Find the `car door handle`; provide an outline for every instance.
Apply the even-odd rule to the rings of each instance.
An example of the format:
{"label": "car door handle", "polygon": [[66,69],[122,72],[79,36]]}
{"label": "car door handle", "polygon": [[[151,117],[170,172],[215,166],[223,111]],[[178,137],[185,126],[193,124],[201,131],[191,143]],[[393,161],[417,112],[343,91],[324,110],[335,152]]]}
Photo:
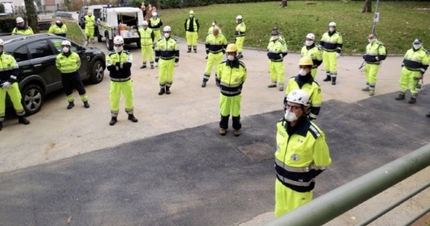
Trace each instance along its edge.
{"label": "car door handle", "polygon": [[42,64],[35,64],[34,67],[38,67],[42,66]]}

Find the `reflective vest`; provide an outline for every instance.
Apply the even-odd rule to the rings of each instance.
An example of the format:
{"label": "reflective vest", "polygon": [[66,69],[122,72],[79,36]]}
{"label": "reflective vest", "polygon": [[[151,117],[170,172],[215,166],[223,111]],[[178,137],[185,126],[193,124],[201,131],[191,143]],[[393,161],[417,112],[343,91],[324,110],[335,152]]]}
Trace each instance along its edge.
{"label": "reflective vest", "polygon": [[323,50],[328,52],[332,52],[336,51],[336,52],[340,53],[342,49],[343,42],[341,34],[339,32],[335,32],[332,34],[331,34],[327,31],[328,32],[324,33],[321,39],[320,44]]}
{"label": "reflective vest", "polygon": [[310,76],[308,81],[304,83],[298,79],[300,75],[299,75],[289,79],[286,89],[285,94],[284,103],[286,100],[287,96],[290,92],[294,90],[299,89],[303,90],[307,92],[309,96],[310,108],[309,116],[313,118],[316,118],[319,113],[322,103],[322,95],[320,85]]}
{"label": "reflective vest", "polygon": [[228,43],[224,35],[220,33],[216,36],[212,35],[214,34],[209,34],[206,38],[205,47],[206,45],[206,53],[208,54],[209,52],[214,54],[219,53],[224,51]]}
{"label": "reflective vest", "polygon": [[68,56],[63,53],[58,54],[56,58],[56,66],[61,73],[72,73],[77,71],[80,69],[81,63],[80,58],[78,54],[74,52],[71,52]]}
{"label": "reflective vest", "polygon": [[17,80],[18,72],[19,67],[14,57],[4,52],[0,55],[0,84],[4,83],[4,82],[8,81],[11,83],[15,82]]}
{"label": "reflective vest", "polygon": [[154,39],[154,35],[152,29],[148,28],[144,29],[143,28],[139,29],[140,38],[141,42],[141,46],[149,46],[153,44]]}
{"label": "reflective vest", "polygon": [[402,66],[405,66],[408,70],[415,71],[420,71],[423,75],[427,69],[429,65],[429,52],[422,47],[419,49],[414,51],[413,47],[407,51],[404,57],[403,61]]}
{"label": "reflective vest", "polygon": [[159,30],[162,25],[161,19],[157,17],[151,17],[149,20],[149,22],[148,27],[154,30],[155,32],[155,30]]}
{"label": "reflective vest", "polygon": [[49,29],[48,33],[55,34],[66,34],[67,32],[67,26],[64,24],[61,25],[61,27],[56,24],[52,25],[51,26]]}
{"label": "reflective vest", "polygon": [[220,86],[220,92],[225,96],[236,96],[241,94],[242,86],[246,79],[247,73],[245,65],[243,62],[236,59],[236,60],[232,61],[226,60],[228,61],[222,61],[217,68],[217,75],[216,79]]}
{"label": "reflective vest", "polygon": [[[185,23],[185,30],[187,31],[194,32],[198,32],[199,28],[199,26],[198,19],[194,17],[192,18],[188,18]],[[191,28],[190,25],[191,21],[193,22]]]}
{"label": "reflective vest", "polygon": [[287,47],[285,43],[281,40],[277,39],[276,41],[270,41],[267,47],[267,51],[268,51],[267,55],[269,59],[270,60],[274,62],[282,62],[285,55],[287,55]]}
{"label": "reflective vest", "polygon": [[317,68],[322,62],[322,53],[321,49],[320,49],[313,44],[314,45],[308,46],[303,46],[301,50],[301,57],[305,57],[304,56],[310,57],[313,61],[313,68]]}
{"label": "reflective vest", "polygon": [[[374,42],[370,43],[366,46],[366,53],[363,57],[364,60],[369,64],[375,64],[379,65],[381,60],[385,60],[386,56],[386,50],[382,43],[376,40]],[[375,58],[378,57],[378,59]]]}
{"label": "reflective vest", "polygon": [[95,16],[93,15],[91,16],[87,15],[83,18],[85,18],[85,28],[89,27],[87,28],[89,29],[94,29],[95,25]]}
{"label": "reflective vest", "polygon": [[244,37],[245,35],[246,30],[246,26],[244,22],[242,22],[236,26],[235,35],[237,37]]}
{"label": "reflective vest", "polygon": [[275,154],[275,163],[274,165],[277,178],[282,184],[298,192],[307,192],[313,190],[315,183],[314,181],[316,176],[326,169],[331,163],[331,159],[329,153],[329,149],[325,140],[325,134],[313,123],[306,118],[300,120],[294,133],[288,134],[287,129],[290,124],[285,121],[278,122],[277,127],[276,142],[277,146]]}
{"label": "reflective vest", "polygon": [[179,50],[177,41],[175,39],[171,38],[165,39],[167,38],[161,38],[157,43],[155,49],[155,60],[157,63],[160,58],[164,60],[170,60],[175,59],[175,63],[179,61]]}
{"label": "reflective vest", "polygon": [[218,28],[219,32],[220,35],[222,32],[220,28],[216,25],[214,25],[212,26],[208,29],[208,35],[213,34],[213,29]]}
{"label": "reflective vest", "polygon": [[[110,74],[111,81],[120,82],[126,81],[130,80],[131,76],[131,68],[133,60],[132,54],[127,51],[122,50],[120,53],[114,52],[109,52],[107,57],[106,58],[106,66]],[[120,67],[120,63],[122,63],[124,67],[120,68]]]}
{"label": "reflective vest", "polygon": [[16,27],[13,29],[12,34],[13,35],[30,35],[34,34],[34,33],[31,27],[27,26],[23,27],[25,28]]}

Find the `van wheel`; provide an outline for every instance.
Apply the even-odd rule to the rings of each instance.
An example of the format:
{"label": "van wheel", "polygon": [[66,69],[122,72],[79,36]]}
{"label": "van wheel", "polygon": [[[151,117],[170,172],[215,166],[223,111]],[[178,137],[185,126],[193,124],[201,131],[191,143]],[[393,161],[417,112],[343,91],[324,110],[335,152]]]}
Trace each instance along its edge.
{"label": "van wheel", "polygon": [[110,36],[106,35],[106,46],[109,51],[112,51],[113,49],[113,40],[109,39],[109,37]]}
{"label": "van wheel", "polygon": [[23,88],[22,97],[22,104],[26,113],[26,115],[31,115],[37,113],[41,108],[44,102],[44,93],[41,87],[37,85],[33,84],[29,84],[31,85],[27,85]]}

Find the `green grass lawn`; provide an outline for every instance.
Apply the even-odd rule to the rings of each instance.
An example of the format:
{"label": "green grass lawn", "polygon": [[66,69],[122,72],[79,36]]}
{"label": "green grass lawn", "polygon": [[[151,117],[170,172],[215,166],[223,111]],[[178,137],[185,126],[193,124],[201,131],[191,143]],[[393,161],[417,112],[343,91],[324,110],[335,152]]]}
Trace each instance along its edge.
{"label": "green grass lawn", "polygon": [[[235,16],[241,14],[247,27],[245,46],[266,49],[272,28],[276,25],[285,37],[290,51],[298,51],[302,46],[307,33],[315,33],[318,43],[323,33],[328,29],[328,23],[334,20],[337,24],[337,29],[343,36],[344,43],[343,52],[352,54],[363,53],[367,44],[367,36],[372,30],[374,13],[360,13],[365,2],[321,1],[314,1],[314,5],[307,5],[305,1],[288,1],[288,8],[278,8],[280,1],[275,2],[232,4],[222,4],[203,7],[161,10],[159,14],[164,24],[172,26],[172,34],[181,37],[185,37],[184,23],[188,15],[189,10],[193,10],[200,23],[199,40],[204,41],[212,19],[216,19],[226,37],[229,42],[234,42]],[[378,39],[386,45],[389,54],[404,54],[412,45],[412,41],[417,37],[422,39],[425,47],[430,50],[430,10],[417,10],[417,8],[430,8],[430,2],[379,2],[380,21],[376,26],[376,32]]]}

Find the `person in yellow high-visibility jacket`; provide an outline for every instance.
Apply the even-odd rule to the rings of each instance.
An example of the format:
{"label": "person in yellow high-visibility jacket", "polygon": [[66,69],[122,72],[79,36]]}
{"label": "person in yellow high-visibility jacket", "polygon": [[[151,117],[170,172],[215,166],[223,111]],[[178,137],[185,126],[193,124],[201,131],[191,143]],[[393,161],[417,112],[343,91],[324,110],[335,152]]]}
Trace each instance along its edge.
{"label": "person in yellow high-visibility jacket", "polygon": [[323,59],[324,65],[326,72],[326,77],[323,81],[327,82],[331,81],[332,85],[336,85],[337,75],[338,75],[337,70],[337,59],[341,56],[341,52],[343,44],[342,37],[340,33],[336,31],[336,22],[330,22],[328,31],[324,33],[320,41],[320,45],[323,51]]}
{"label": "person in yellow high-visibility jacket", "polygon": [[96,19],[94,15],[92,15],[92,11],[90,10],[88,10],[88,12],[86,16],[84,17],[85,23],[85,34],[87,38],[87,42],[94,42],[94,35],[96,23]]}
{"label": "person in yellow high-visibility jacket", "polygon": [[301,52],[301,57],[305,57],[306,56],[311,58],[313,62],[312,71],[311,69],[311,74],[314,79],[316,79],[317,68],[321,65],[322,61],[322,52],[320,48],[316,46],[314,42],[316,36],[312,33],[308,33],[306,37],[305,45],[302,47]]}
{"label": "person in yellow high-visibility jacket", "polygon": [[238,50],[236,44],[229,44],[226,49],[227,60],[221,62],[217,70],[216,82],[220,89],[220,111],[221,119],[219,125],[220,127],[219,134],[224,136],[227,132],[230,113],[232,116],[232,126],[234,130],[234,136],[240,136],[241,132],[240,130],[242,126],[240,119],[241,100],[242,98],[241,92],[245,81],[247,76],[246,68],[244,63],[237,58],[237,52]]}
{"label": "person in yellow high-visibility jacket", "polygon": [[49,29],[48,33],[54,34],[59,36],[66,37],[67,30],[67,26],[65,24],[64,25],[60,19],[57,19],[55,23],[56,24],[51,25],[51,27]]}
{"label": "person in yellow high-visibility jacket", "polygon": [[25,24],[25,22],[23,18],[22,17],[18,17],[17,16],[16,21],[17,26],[12,30],[11,34],[14,35],[30,35],[34,34],[32,28]]}
{"label": "person in yellow high-visibility jacket", "polygon": [[147,67],[147,59],[149,58],[151,69],[154,69],[154,54],[153,47],[154,43],[155,35],[152,29],[148,27],[148,23],[147,21],[143,21],[143,26],[139,31],[142,56],[143,65],[140,68],[142,69]]}
{"label": "person in yellow high-visibility jacket", "polygon": [[413,43],[413,47],[406,52],[402,65],[402,68],[400,80],[400,92],[396,100],[404,100],[406,91],[410,88],[411,97],[408,103],[412,104],[416,103],[416,99],[418,95],[416,87],[421,79],[423,79],[423,76],[429,66],[430,57],[428,51],[423,48],[423,42],[419,39],[415,39]]}
{"label": "person in yellow high-visibility jacket", "polygon": [[309,105],[309,96],[305,90],[292,90],[287,97],[287,101],[285,105],[285,114],[282,120],[277,124],[275,162],[274,167],[276,172],[275,191],[275,217],[279,217],[311,201],[313,197],[313,190],[315,186],[315,178],[333,163],[330,157],[329,148],[326,142],[324,133],[315,123],[311,122],[306,115]]}
{"label": "person in yellow high-visibility jacket", "polygon": [[163,24],[162,20],[161,19],[158,15],[157,12],[152,12],[152,16],[149,20],[148,23],[148,27],[152,29],[154,33],[155,40],[154,41],[154,46],[158,40],[162,38],[160,30]]}
{"label": "person in yellow high-visibility jacket", "polygon": [[222,34],[221,28],[219,27],[216,21],[217,20],[213,20],[211,26],[212,27],[209,27],[208,31],[208,35],[212,34],[213,33],[213,29],[217,28],[218,29],[218,33]]}
{"label": "person in yellow high-visibility jacket", "polygon": [[235,31],[236,41],[235,45],[236,44],[238,51],[238,53],[237,58],[239,59],[243,58],[243,52],[242,54],[243,48],[243,46],[245,39],[246,26],[244,22],[241,20],[243,19],[242,15],[238,15],[236,18],[236,21],[237,25]]}
{"label": "person in yellow high-visibility jacket", "polygon": [[377,79],[377,73],[379,69],[382,60],[386,60],[386,49],[383,44],[377,40],[375,34],[369,34],[368,39],[369,44],[366,47],[366,53],[362,56],[365,61],[366,84],[368,86],[361,91],[369,91],[369,96],[373,96],[375,92],[375,88]]}
{"label": "person in yellow high-visibility jacket", "polygon": [[287,46],[285,42],[279,38],[279,32],[276,30],[272,30],[271,39],[268,45],[267,50],[268,51],[267,55],[269,59],[269,68],[271,83],[267,88],[274,88],[279,86],[279,91],[284,91],[284,72],[285,74],[283,59],[287,54]]}
{"label": "person in yellow high-visibility jacket", "polygon": [[215,65],[215,70],[216,72],[219,65],[222,60],[225,53],[225,49],[227,46],[227,41],[224,35],[220,33],[219,34],[219,30],[216,26],[212,31],[212,34],[211,34],[207,36],[205,46],[206,46],[207,62],[205,71],[203,77],[203,81],[201,87],[206,87],[206,84],[210,78],[213,66]]}
{"label": "person in yellow high-visibility jacket", "polygon": [[192,10],[190,11],[189,12],[189,18],[186,19],[184,24],[184,28],[186,32],[187,47],[188,49],[187,53],[190,53],[192,48],[193,48],[194,52],[197,53],[197,45],[199,26],[200,26],[199,23],[198,19],[194,16],[194,11]]}

